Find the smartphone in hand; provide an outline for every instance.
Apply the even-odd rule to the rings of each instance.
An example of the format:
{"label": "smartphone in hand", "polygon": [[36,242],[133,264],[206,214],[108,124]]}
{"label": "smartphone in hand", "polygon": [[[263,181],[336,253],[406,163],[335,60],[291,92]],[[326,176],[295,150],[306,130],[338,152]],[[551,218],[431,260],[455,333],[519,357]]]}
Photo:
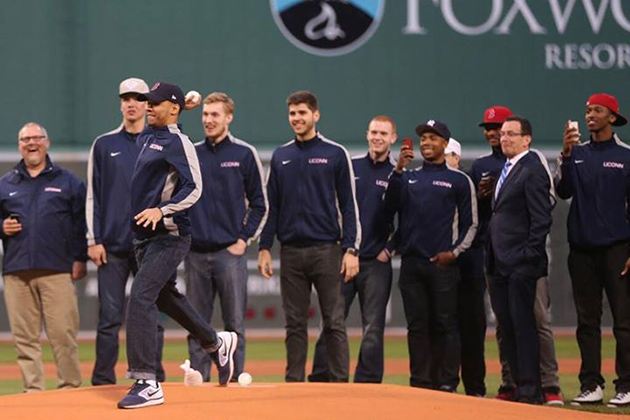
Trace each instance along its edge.
{"label": "smartphone in hand", "polygon": [[581,135],[579,131],[579,125],[577,121],[569,120],[567,124],[569,129],[575,129],[577,133],[578,137],[578,138],[575,142],[575,144],[580,144],[580,137]]}
{"label": "smartphone in hand", "polygon": [[413,139],[407,138],[405,138],[404,140],[403,138],[402,145],[405,147],[413,151]]}
{"label": "smartphone in hand", "polygon": [[19,214],[15,213],[11,213],[9,216],[10,219],[14,219],[15,220],[19,223],[20,223],[20,218]]}

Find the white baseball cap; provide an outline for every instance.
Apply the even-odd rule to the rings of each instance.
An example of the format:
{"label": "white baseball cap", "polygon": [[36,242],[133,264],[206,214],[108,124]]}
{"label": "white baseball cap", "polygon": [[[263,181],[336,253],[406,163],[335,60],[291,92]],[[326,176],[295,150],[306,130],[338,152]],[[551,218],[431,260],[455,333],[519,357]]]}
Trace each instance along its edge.
{"label": "white baseball cap", "polygon": [[458,156],[461,157],[461,145],[458,141],[453,138],[450,138],[447,146],[444,152],[445,154],[452,153],[453,153]]}
{"label": "white baseball cap", "polygon": [[148,86],[144,80],[137,78],[129,78],[124,80],[120,83],[119,90],[119,96],[121,96],[128,93],[132,93],[145,94],[149,92]]}

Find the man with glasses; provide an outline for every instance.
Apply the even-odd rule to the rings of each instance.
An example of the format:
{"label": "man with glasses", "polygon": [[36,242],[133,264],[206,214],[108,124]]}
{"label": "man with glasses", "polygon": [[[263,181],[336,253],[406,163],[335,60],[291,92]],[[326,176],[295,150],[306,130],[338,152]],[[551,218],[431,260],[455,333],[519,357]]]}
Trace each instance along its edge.
{"label": "man with glasses", "polygon": [[45,381],[40,340],[43,325],[52,348],[57,369],[58,388],[75,388],[80,386],[81,378],[76,337],[79,326],[78,304],[73,281],[83,278],[86,274],[85,205],[85,185],[74,175],[53,163],[47,153],[51,144],[44,126],[30,122],[21,128],[18,135],[18,148],[23,158],[16,167],[0,179],[0,212],[3,220],[1,236],[4,249],[3,264],[4,294],[10,326],[26,393],[45,390]]}
{"label": "man with glasses", "polygon": [[528,120],[515,116],[509,116],[501,127],[501,148],[507,159],[499,176],[492,199],[492,214],[488,230],[489,235],[487,247],[487,270],[491,300],[501,331],[500,349],[506,357],[516,386],[515,400],[524,403],[541,404],[543,400],[540,372],[539,342],[534,313],[537,280],[546,275],[548,262],[545,245],[552,223],[551,211],[553,207],[551,178],[537,154],[529,150],[532,139],[532,129]]}
{"label": "man with glasses", "polygon": [[[486,320],[484,298],[486,287],[486,277],[484,271],[484,250],[487,239],[487,228],[492,213],[491,204],[494,188],[504,166],[506,158],[501,149],[500,138],[500,130],[505,119],[514,113],[508,108],[503,106],[491,106],[484,111],[483,121],[479,124],[491,149],[491,153],[478,158],[473,162],[470,175],[477,188],[479,215],[479,229],[472,248],[459,259],[462,278],[460,290],[460,332],[462,336],[462,365],[461,374],[467,395],[485,395],[485,370],[484,348],[486,329]],[[559,383],[558,370],[553,333],[551,326],[550,300],[547,274],[537,281],[536,297],[534,310],[540,344],[540,371],[545,402],[549,405],[564,405]],[[515,399],[515,384],[505,355],[499,350],[502,381],[495,398],[510,401]],[[545,158],[538,150],[530,149],[538,155],[547,171],[549,171]],[[496,328],[497,341],[501,340],[500,326]]]}

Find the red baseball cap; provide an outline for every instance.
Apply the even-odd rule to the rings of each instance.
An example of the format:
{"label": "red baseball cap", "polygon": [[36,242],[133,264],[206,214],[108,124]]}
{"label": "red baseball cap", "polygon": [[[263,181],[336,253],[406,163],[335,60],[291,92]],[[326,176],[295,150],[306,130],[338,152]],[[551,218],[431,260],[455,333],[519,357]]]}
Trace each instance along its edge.
{"label": "red baseball cap", "polygon": [[509,108],[502,106],[493,106],[486,109],[484,113],[483,122],[479,124],[480,127],[484,127],[489,124],[492,125],[499,125],[504,123],[507,117],[508,117],[514,114]]}
{"label": "red baseball cap", "polygon": [[616,121],[611,125],[618,126],[622,126],[627,123],[627,119],[621,115],[620,116],[619,109],[618,100],[614,96],[604,93],[595,94],[590,96],[585,106],[596,105],[600,105],[608,108],[611,112],[617,116]]}

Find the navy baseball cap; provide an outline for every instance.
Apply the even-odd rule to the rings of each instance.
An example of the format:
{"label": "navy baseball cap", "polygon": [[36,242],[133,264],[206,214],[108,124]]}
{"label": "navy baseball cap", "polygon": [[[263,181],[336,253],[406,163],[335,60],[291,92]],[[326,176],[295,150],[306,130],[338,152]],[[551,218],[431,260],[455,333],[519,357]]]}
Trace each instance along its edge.
{"label": "navy baseball cap", "polygon": [[429,120],[427,123],[416,126],[416,133],[420,136],[426,132],[430,132],[434,133],[443,138],[447,141],[451,138],[451,133],[446,124],[437,120]]}
{"label": "navy baseball cap", "polygon": [[185,101],[184,95],[179,86],[163,82],[156,82],[148,93],[140,93],[137,98],[140,101],[150,101],[160,103],[164,101],[168,101],[180,105],[180,111],[184,111]]}

